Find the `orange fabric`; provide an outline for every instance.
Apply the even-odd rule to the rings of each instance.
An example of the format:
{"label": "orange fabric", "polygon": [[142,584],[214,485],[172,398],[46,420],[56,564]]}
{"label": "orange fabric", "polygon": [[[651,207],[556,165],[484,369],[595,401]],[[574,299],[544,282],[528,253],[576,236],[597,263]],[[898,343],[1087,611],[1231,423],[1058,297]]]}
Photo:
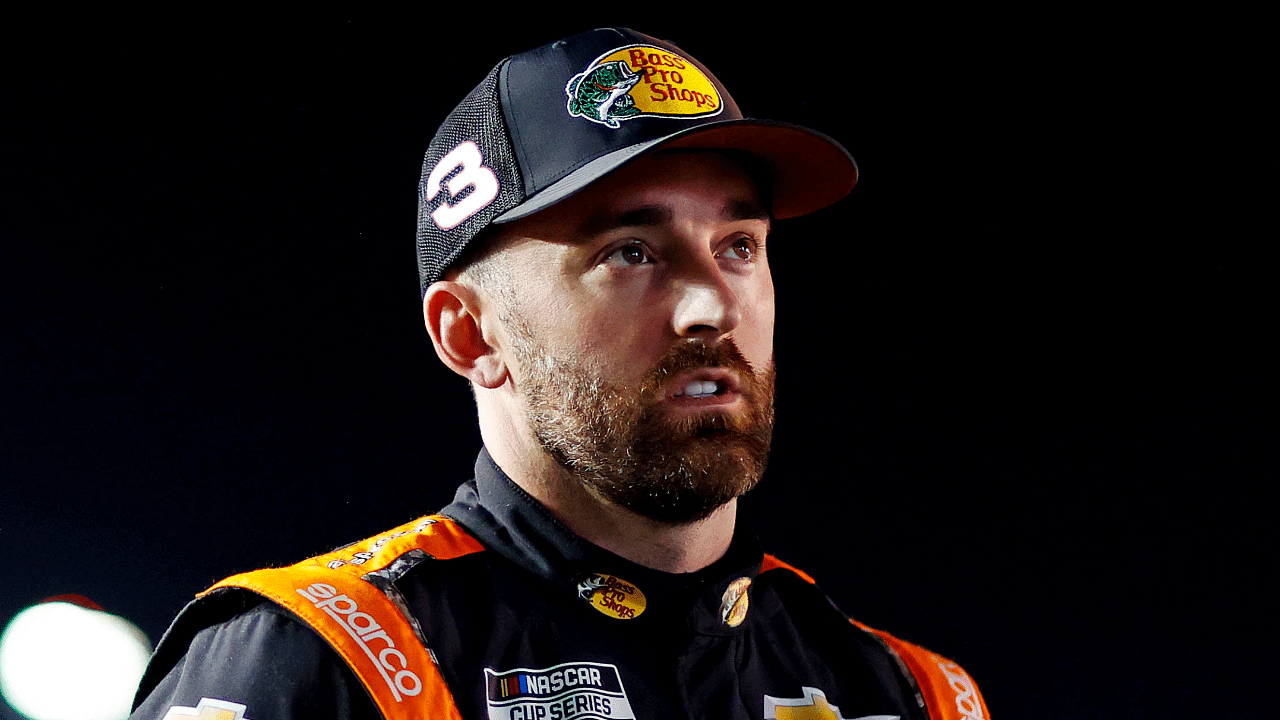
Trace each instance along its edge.
{"label": "orange fabric", "polygon": [[809,583],[816,585],[816,581],[806,573],[782,561],[773,555],[765,554],[760,573],[779,568],[788,570],[794,573]]}
{"label": "orange fabric", "polygon": [[[915,680],[925,701],[930,720],[990,720],[990,715],[984,700],[974,681],[959,665],[922,647],[901,640],[884,632],[851,620],[858,627],[879,637],[900,657]],[[779,568],[789,570],[811,584],[817,584],[811,576],[771,555],[765,555],[760,573]]]}
{"label": "orange fabric", "polygon": [[899,639],[885,632],[871,628],[854,621],[855,625],[880,637],[898,654],[914,676],[925,700],[928,713],[932,720],[990,720],[989,711],[981,694],[972,678],[955,662],[931,652],[926,649]]}
{"label": "orange fabric", "polygon": [[[261,570],[234,576],[209,588],[202,595],[227,587],[245,588],[267,597],[303,618],[343,657],[369,691],[383,716],[389,720],[463,720],[428,649],[421,644],[401,612],[380,590],[362,576],[385,568],[405,553],[418,548],[438,559],[451,559],[483,550],[482,546],[453,521],[442,516],[427,516],[356,544],[283,568]],[[989,711],[974,681],[957,663],[888,634],[853,621],[856,626],[879,637],[900,657],[917,682],[931,720],[990,720]],[[773,556],[766,554],[760,572],[785,568],[813,585],[813,577]]]}
{"label": "orange fabric", "polygon": [[413,628],[393,602],[362,576],[383,569],[409,550],[420,549],[436,559],[450,559],[483,550],[482,546],[453,521],[441,516],[428,516],[401,526],[389,532],[286,568],[261,570],[234,576],[211,587],[204,594],[230,586],[254,591],[291,610],[316,630],[346,661],[368,691],[387,720],[461,720],[461,716],[430,653],[414,633]]}

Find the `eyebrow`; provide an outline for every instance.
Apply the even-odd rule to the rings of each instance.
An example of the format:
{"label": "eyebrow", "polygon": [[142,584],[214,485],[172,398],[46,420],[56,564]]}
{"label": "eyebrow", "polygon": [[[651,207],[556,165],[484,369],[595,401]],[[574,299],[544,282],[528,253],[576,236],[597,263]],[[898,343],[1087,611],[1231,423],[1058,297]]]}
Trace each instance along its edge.
{"label": "eyebrow", "polygon": [[[674,216],[672,209],[665,205],[646,205],[618,213],[607,211],[590,216],[579,225],[579,237],[591,237],[621,228],[632,227],[653,227],[671,223]],[[761,220],[771,223],[773,217],[759,201],[729,200],[721,210],[721,218],[726,221]]]}

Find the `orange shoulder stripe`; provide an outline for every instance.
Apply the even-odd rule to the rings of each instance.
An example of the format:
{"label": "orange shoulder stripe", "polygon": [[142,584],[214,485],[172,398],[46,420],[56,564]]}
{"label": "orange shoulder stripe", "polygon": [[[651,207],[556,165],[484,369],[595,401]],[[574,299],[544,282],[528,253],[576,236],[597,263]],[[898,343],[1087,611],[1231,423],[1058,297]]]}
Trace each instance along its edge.
{"label": "orange shoulder stripe", "polygon": [[925,701],[930,718],[934,720],[990,720],[989,710],[976,684],[968,673],[956,663],[921,647],[897,638],[886,632],[852,621],[855,625],[879,637],[898,654],[916,680]]}
{"label": "orange shoulder stripe", "polygon": [[406,552],[419,549],[438,559],[449,559],[484,550],[482,546],[455,522],[442,516],[428,516],[395,528],[389,532],[285,568],[260,570],[231,577],[206,590],[202,595],[227,587],[244,588],[269,598],[302,618],[334,648],[360,679],[384,717],[409,720],[461,720],[461,715],[432,657],[396,604],[363,576],[385,568]]}
{"label": "orange shoulder stripe", "polygon": [[[850,620],[856,626],[879,637],[902,661],[915,680],[925,701],[930,720],[991,720],[985,701],[972,678],[957,664],[924,648],[899,639],[885,632],[874,629],[856,621]],[[817,584],[811,576],[771,555],[765,554],[760,573],[775,569],[787,569],[812,584]]]}
{"label": "orange shoulder stripe", "polygon": [[816,581],[809,575],[803,571],[789,564],[782,561],[773,555],[765,554],[760,573],[779,568],[788,570],[794,573],[809,583],[816,585]]}

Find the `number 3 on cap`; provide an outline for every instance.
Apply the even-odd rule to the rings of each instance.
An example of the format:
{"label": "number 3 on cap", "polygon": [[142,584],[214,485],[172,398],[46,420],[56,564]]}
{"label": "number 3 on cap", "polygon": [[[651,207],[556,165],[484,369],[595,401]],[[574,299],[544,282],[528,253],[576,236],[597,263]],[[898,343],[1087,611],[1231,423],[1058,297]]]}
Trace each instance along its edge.
{"label": "number 3 on cap", "polygon": [[[477,145],[470,141],[465,141],[444,156],[435,167],[429,177],[426,188],[426,200],[431,201],[438,193],[444,178],[458,168],[463,169],[447,182],[449,198],[431,213],[431,217],[442,230],[452,229],[482,209],[495,199],[499,191],[499,183],[493,172],[483,164],[483,157]],[[455,204],[450,203],[469,187],[473,187],[472,192]]]}

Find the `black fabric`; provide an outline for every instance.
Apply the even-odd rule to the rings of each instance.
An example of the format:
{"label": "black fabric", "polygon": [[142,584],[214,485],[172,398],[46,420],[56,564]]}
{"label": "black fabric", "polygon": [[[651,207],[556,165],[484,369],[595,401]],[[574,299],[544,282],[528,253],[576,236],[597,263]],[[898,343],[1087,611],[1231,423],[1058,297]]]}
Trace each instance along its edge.
{"label": "black fabric", "polygon": [[[625,28],[601,28],[570,37],[545,48],[514,56],[506,68],[502,87],[505,112],[521,167],[527,194],[532,195],[545,189],[588,162],[619,149],[643,143],[710,122],[742,119],[742,113],[725,88],[706,67],[672,44]],[[613,127],[572,116],[566,109],[566,82],[590,68],[599,57],[615,50],[640,45],[647,54],[655,48],[666,49],[691,74],[701,72],[713,85],[721,103],[704,116],[636,117],[619,123]],[[645,68],[634,67],[642,74]]]}
{"label": "black fabric", "polygon": [[[859,176],[855,161],[841,144],[819,132],[779,122],[747,119],[719,80],[703,65],[670,43],[624,28],[600,28],[506,58],[446,118],[425,154],[419,191],[417,246],[421,290],[438,280],[490,223],[508,222],[549,207],[645,152],[658,148],[735,149],[751,153],[770,168],[774,217],[781,219],[808,214],[838,201],[851,191]],[[690,108],[638,111],[630,89],[621,98],[586,100],[577,97],[579,87],[614,92],[630,86],[602,85],[595,63],[615,51],[635,52],[627,62],[609,60],[626,66],[625,76],[657,104],[679,95]],[[472,151],[470,168],[441,160],[465,144]],[[604,111],[608,107],[625,106],[627,111],[601,118],[583,107]],[[451,195],[445,184],[456,176],[458,195]],[[707,91],[679,88],[687,75],[692,84]],[[481,175],[491,171],[498,191]],[[448,222],[432,219],[443,208]]]}
{"label": "black fabric", "polygon": [[[805,687],[817,687],[846,719],[879,714],[915,718],[919,712],[905,679],[879,642],[847,621],[820,590],[785,569],[758,575],[763,553],[750,531],[738,531],[726,556],[700,572],[677,576],[643,567],[581,540],[503,474],[485,453],[476,463],[476,478],[459,489],[454,502],[441,511],[467,528],[490,552],[462,559],[469,567],[458,577],[443,575],[424,563],[405,576],[401,588],[411,605],[445,618],[458,607],[496,607],[500,613],[453,614],[472,627],[423,621],[424,630],[465,717],[487,718],[482,669],[549,668],[567,662],[591,661],[618,665],[637,718],[762,719],[764,696],[799,699]],[[641,615],[628,621],[605,616],[577,597],[576,582],[589,573],[606,573],[628,580],[644,592],[649,604]],[[727,585],[741,577],[753,578],[746,621],[734,629],[721,622],[721,600]],[[490,638],[490,644],[482,648],[461,641],[465,638]],[[445,659],[456,646],[461,652],[451,661]]]}
{"label": "black fabric", "polygon": [[[458,258],[469,240],[486,227],[493,218],[519,204],[526,197],[497,97],[497,84],[501,65],[499,65],[455,108],[441,125],[424,157],[419,193],[419,209],[416,240],[421,290],[443,275],[444,270]],[[437,188],[428,188],[428,181],[437,164],[449,153],[465,142],[474,142],[484,160],[483,166],[494,173],[499,189],[496,198],[455,227],[442,230],[429,215],[442,205],[455,205],[464,201],[474,188],[467,189],[454,198],[444,184],[461,170],[452,171]],[[436,195],[430,200],[426,197],[432,189]]]}
{"label": "black fabric", "polygon": [[[474,479],[460,487],[454,502],[441,511],[468,529],[487,549],[451,560],[421,559],[393,581],[417,621],[464,718],[514,720],[628,717],[617,713],[624,698],[638,718],[763,720],[766,696],[797,701],[816,688],[845,719],[877,715],[923,718],[908,683],[887,651],[873,636],[853,626],[816,587],[784,568],[759,574],[763,554],[750,532],[738,532],[724,557],[703,571],[678,576],[645,568],[581,540],[509,479],[482,452]],[[281,608],[250,600],[245,592],[228,591],[192,605],[165,637],[146,682],[153,689],[132,718],[162,718],[169,706],[193,707],[203,696],[244,704],[249,720],[360,719],[379,717],[363,688],[318,636]],[[589,666],[618,679],[621,698],[587,689],[554,701],[542,694],[511,699],[495,691],[498,675],[512,680],[525,671],[580,670]],[[648,603],[638,616],[625,620],[602,614],[579,595],[578,582],[594,574],[609,574],[642,589]],[[723,622],[721,600],[730,582],[752,577],[746,621],[734,628]],[[613,714],[588,711],[594,701],[598,711],[608,700]]]}
{"label": "black fabric", "polygon": [[[333,718],[348,720],[379,720],[381,716],[365,690],[346,665],[321,638],[288,611],[244,593],[227,592],[251,607],[232,618],[195,631],[185,652],[144,697],[130,718],[163,718],[172,707],[196,708],[202,699],[210,698],[246,706],[243,717],[249,720],[295,720]],[[174,639],[166,635],[165,644]]]}

